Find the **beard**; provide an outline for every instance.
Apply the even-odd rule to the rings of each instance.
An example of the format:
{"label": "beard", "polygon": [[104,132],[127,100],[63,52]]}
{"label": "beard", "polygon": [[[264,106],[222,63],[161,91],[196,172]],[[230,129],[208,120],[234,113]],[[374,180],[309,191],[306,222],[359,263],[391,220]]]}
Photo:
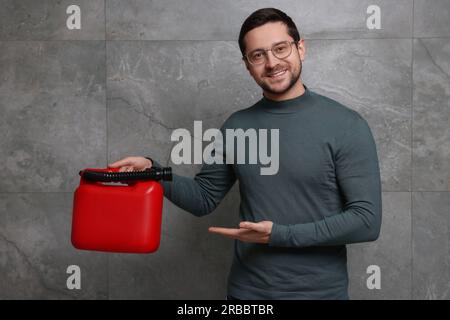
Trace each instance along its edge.
{"label": "beard", "polygon": [[[293,73],[289,72],[290,76],[288,85],[287,86],[283,88],[277,89],[272,88],[271,85],[264,81],[261,81],[258,83],[261,88],[266,92],[268,92],[272,94],[282,94],[288,91],[296,84],[300,77],[302,69],[302,62],[299,58],[300,62],[298,73],[294,72]],[[273,70],[272,70],[268,72],[273,72]]]}

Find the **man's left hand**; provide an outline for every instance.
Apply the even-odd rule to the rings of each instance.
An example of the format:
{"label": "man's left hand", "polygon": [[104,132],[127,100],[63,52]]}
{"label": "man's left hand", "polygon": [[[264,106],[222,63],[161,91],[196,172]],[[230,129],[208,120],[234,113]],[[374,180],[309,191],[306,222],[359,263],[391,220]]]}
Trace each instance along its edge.
{"label": "man's left hand", "polygon": [[269,239],[272,230],[273,222],[269,221],[263,221],[256,223],[244,221],[239,224],[239,229],[233,228],[211,227],[209,228],[209,232],[225,236],[230,238],[239,240],[245,242],[257,243],[261,243],[265,244],[269,243]]}

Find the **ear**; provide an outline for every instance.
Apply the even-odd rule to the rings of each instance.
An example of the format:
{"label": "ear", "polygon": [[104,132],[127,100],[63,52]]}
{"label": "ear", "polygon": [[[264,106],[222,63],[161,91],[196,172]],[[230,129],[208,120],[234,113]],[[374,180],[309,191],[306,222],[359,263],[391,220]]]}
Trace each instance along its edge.
{"label": "ear", "polygon": [[245,57],[242,57],[242,59],[245,65],[247,70],[250,72],[250,67],[249,63]]}
{"label": "ear", "polygon": [[305,44],[304,39],[300,39],[298,43],[297,44],[297,48],[301,61],[303,62],[305,58],[306,54],[306,48]]}

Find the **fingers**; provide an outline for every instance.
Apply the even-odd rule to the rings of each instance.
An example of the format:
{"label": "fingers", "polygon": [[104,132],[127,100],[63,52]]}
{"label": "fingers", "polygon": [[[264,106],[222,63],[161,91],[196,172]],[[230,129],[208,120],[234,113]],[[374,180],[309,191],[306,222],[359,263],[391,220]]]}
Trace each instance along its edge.
{"label": "fingers", "polygon": [[108,165],[109,168],[119,168],[119,172],[124,172],[141,171],[152,167],[152,162],[148,159],[143,157],[139,157],[131,156],[115,162]]}
{"label": "fingers", "polygon": [[108,165],[109,168],[119,168],[119,172],[129,172],[136,171],[137,169],[135,166],[135,161],[133,157],[128,157],[121,160],[120,160]]}
{"label": "fingers", "polygon": [[113,163],[108,165],[108,167],[113,168],[128,166],[132,165],[132,159],[129,157],[122,159]]}
{"label": "fingers", "polygon": [[242,229],[227,228],[215,227],[211,227],[207,230],[211,233],[220,235],[225,236],[232,239],[236,239],[240,241],[254,243],[268,243],[269,238],[268,236],[255,231],[254,230],[241,228]]}
{"label": "fingers", "polygon": [[239,229],[230,228],[214,227],[210,227],[208,230],[209,232],[226,236],[238,236],[239,232]]}
{"label": "fingers", "polygon": [[120,167],[119,172],[130,172],[135,171],[135,168],[132,166],[122,166],[124,167]]}
{"label": "fingers", "polygon": [[238,239],[243,236],[247,235],[254,232],[254,231],[246,229],[225,228],[221,227],[211,227],[207,230],[211,233],[212,233],[229,237],[234,239]]}
{"label": "fingers", "polygon": [[266,230],[265,226],[260,223],[255,223],[246,221],[239,223],[239,227],[242,228],[253,230],[259,232],[266,232]]}

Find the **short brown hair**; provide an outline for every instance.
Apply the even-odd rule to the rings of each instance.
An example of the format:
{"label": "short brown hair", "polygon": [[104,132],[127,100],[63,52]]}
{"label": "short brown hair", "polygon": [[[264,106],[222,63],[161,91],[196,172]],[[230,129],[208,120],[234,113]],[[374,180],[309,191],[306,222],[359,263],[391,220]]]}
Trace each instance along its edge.
{"label": "short brown hair", "polygon": [[261,26],[267,23],[274,22],[280,22],[284,23],[287,27],[289,36],[290,35],[297,43],[300,39],[300,35],[298,30],[295,24],[291,18],[281,10],[274,8],[263,8],[254,12],[249,16],[245,20],[241,28],[239,36],[239,45],[242,55],[245,56],[245,47],[244,38],[247,33],[253,29]]}

